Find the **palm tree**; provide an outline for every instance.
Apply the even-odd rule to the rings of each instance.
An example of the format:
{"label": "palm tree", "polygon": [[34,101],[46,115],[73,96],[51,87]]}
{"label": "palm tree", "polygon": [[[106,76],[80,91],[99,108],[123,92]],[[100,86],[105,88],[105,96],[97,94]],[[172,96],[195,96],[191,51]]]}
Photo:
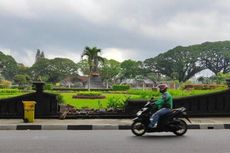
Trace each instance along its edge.
{"label": "palm tree", "polygon": [[90,92],[90,80],[92,75],[98,75],[98,66],[99,62],[104,62],[104,58],[98,55],[98,53],[101,53],[101,49],[99,49],[95,47],[91,48],[89,47],[85,47],[85,50],[83,52],[81,56],[82,58],[86,56],[87,56],[88,66],[89,64],[89,70],[88,85],[88,89]]}

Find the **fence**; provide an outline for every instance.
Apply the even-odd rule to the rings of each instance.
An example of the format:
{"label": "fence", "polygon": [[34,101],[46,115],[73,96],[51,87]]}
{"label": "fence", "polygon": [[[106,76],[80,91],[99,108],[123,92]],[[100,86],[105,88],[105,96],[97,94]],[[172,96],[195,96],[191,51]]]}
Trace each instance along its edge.
{"label": "fence", "polygon": [[4,99],[0,99],[0,118],[22,118],[24,113],[22,101],[36,101],[35,110],[35,118],[48,118],[57,117],[58,115],[58,104],[57,99],[55,94],[46,93],[45,94],[41,88],[41,86],[37,85],[36,88],[36,92],[15,97],[11,98]]}
{"label": "fence", "polygon": [[[227,90],[218,92],[204,95],[186,97],[182,98],[175,98],[174,101],[174,108],[183,107],[185,107],[189,116],[200,116],[204,117],[213,116],[230,116],[230,89]],[[133,115],[141,108],[142,108],[147,101],[145,100],[129,100],[126,105],[125,108],[125,112],[128,114]]]}

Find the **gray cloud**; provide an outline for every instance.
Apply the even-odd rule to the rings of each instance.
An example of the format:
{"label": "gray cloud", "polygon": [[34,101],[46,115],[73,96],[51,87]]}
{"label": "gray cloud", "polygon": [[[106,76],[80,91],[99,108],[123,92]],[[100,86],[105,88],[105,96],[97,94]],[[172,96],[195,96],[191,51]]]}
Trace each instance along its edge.
{"label": "gray cloud", "polygon": [[196,2],[193,0],[163,0],[159,1],[151,0],[145,0],[141,1],[135,0],[109,0],[111,1],[103,0],[48,0],[20,0],[14,1],[4,0],[0,0],[0,36],[0,50],[14,56],[18,62],[22,62],[27,65],[33,64],[35,54],[37,47],[45,51],[46,56],[50,58],[59,57],[65,57],[70,58],[76,62],[80,61],[80,56],[85,46],[95,46],[102,49],[104,56],[119,55],[119,57],[112,57],[118,60],[122,60],[132,58],[138,60],[143,60],[154,56],[178,45],[189,45],[206,41],[224,40],[229,39],[230,29],[230,20],[229,18],[230,2],[226,0],[215,1],[211,0],[204,0],[200,2]]}

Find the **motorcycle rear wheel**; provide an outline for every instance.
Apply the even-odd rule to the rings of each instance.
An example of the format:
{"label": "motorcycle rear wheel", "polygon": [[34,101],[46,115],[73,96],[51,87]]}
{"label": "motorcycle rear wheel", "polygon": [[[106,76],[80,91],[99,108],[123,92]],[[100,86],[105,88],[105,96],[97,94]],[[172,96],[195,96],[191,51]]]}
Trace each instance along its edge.
{"label": "motorcycle rear wheel", "polygon": [[132,125],[131,126],[132,133],[137,136],[141,136],[145,134],[147,128],[146,125],[139,121],[134,121]]}
{"label": "motorcycle rear wheel", "polygon": [[180,119],[178,127],[179,125],[180,129],[178,130],[173,132],[175,135],[180,136],[184,135],[187,131],[187,123],[185,121],[181,120]]}

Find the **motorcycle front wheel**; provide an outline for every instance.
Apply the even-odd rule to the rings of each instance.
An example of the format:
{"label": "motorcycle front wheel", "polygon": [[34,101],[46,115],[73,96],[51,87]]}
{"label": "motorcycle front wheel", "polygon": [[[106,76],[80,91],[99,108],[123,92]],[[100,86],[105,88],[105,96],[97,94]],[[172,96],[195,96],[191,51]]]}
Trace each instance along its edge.
{"label": "motorcycle front wheel", "polygon": [[131,126],[132,133],[137,136],[141,136],[145,134],[146,130],[146,125],[143,123],[139,121],[134,121],[132,125]]}
{"label": "motorcycle front wheel", "polygon": [[177,127],[178,125],[178,130],[174,131],[173,133],[178,136],[180,136],[184,135],[187,131],[187,123],[185,121],[181,120],[179,120],[178,124]]}

